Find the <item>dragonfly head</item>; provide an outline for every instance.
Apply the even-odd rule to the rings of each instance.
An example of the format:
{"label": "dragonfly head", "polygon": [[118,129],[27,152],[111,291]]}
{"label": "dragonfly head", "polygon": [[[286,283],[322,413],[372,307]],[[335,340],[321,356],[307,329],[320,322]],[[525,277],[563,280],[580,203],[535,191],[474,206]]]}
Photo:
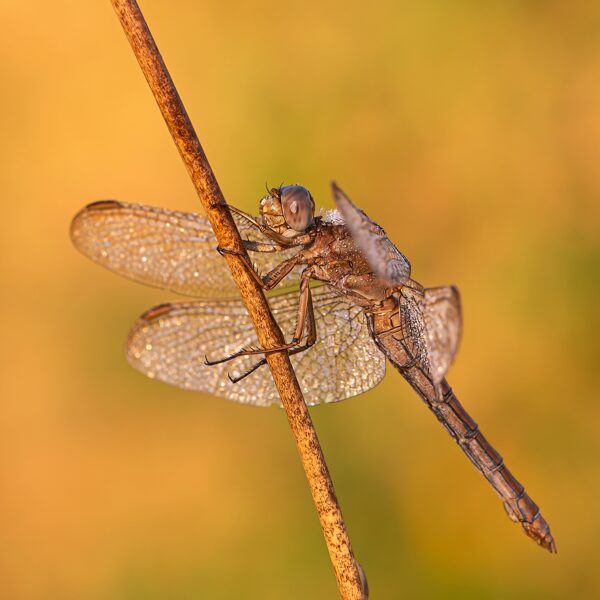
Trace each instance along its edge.
{"label": "dragonfly head", "polygon": [[287,237],[293,237],[299,233],[305,233],[314,223],[315,203],[310,193],[305,187],[298,185],[290,185],[272,189],[269,194],[260,201],[260,212],[263,223],[272,229]]}

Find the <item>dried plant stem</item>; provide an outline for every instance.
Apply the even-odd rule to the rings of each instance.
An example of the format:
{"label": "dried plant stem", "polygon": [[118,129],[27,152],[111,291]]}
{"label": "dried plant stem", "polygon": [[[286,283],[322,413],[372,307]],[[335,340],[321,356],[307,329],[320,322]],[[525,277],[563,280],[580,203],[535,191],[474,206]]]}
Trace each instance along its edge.
{"label": "dried plant stem", "polygon": [[[188,171],[212,226],[220,246],[234,249],[241,253],[245,252],[242,241],[211,168],[185,109],[137,3],[133,0],[111,0],[116,12]],[[279,352],[267,355],[267,361],[286,412],[311,490],[335,573],[341,598],[357,600],[364,598],[358,566],[354,558],[346,528],[322,451],[287,352]],[[284,341],[280,330],[271,313],[262,289],[248,273],[239,257],[227,255],[226,259],[255,328],[262,348],[280,347]]]}

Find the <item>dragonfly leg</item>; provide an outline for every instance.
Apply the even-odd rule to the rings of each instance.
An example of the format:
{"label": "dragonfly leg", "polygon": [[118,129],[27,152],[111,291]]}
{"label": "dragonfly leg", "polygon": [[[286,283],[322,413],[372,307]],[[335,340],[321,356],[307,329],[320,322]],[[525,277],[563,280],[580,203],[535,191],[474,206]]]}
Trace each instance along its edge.
{"label": "dragonfly leg", "polygon": [[[307,325],[307,338],[306,343],[290,350],[289,352],[289,356],[303,352],[310,348],[316,342],[316,326],[312,301],[312,295],[309,290],[309,301]],[[245,378],[267,362],[265,357],[264,357],[239,376],[233,376],[228,373],[228,377],[232,383],[237,383]]]}
{"label": "dragonfly leg", "polygon": [[[228,373],[228,377],[231,382],[235,384],[244,379],[255,371],[259,368],[267,364],[266,358],[262,358],[253,365],[245,372],[238,376],[233,376]],[[300,353],[309,349],[312,345],[307,342],[303,345],[290,350],[289,352],[289,356]]]}
{"label": "dragonfly leg", "polygon": [[[274,243],[270,244],[244,239],[242,242],[245,250],[260,253],[271,253],[284,250],[286,247],[282,245]],[[217,246],[217,250],[221,255],[228,254],[236,256],[242,256],[242,253],[234,249],[220,246]]]}
{"label": "dragonfly leg", "polygon": [[299,235],[292,237],[287,237],[260,223],[257,219],[241,210],[231,205],[228,206],[230,211],[238,215],[251,224],[267,237],[272,240],[285,247],[292,247],[308,243],[311,239],[310,234]]}
{"label": "dragonfly leg", "polygon": [[246,268],[249,273],[257,282],[263,288],[263,283],[262,278],[256,270],[247,255],[234,249],[219,246],[218,245],[216,249],[222,257],[227,254],[241,258]]}
{"label": "dragonfly leg", "polygon": [[[260,354],[266,355],[288,349],[290,354],[295,354],[311,347],[316,342],[316,326],[312,299],[312,295],[309,284],[312,271],[310,268],[304,271],[301,282],[297,324],[292,341],[277,348],[266,349],[252,348],[244,348],[226,357],[212,361],[205,356],[205,364],[211,366],[229,361],[242,356],[248,356]],[[264,358],[252,367],[244,376],[252,372],[264,363]],[[305,334],[306,329],[306,341],[304,345],[298,346]]]}
{"label": "dragonfly leg", "polygon": [[396,333],[403,333],[404,331],[403,325],[399,325],[394,327],[377,334],[381,337],[386,337],[392,335]]}
{"label": "dragonfly leg", "polygon": [[[406,362],[400,365],[395,363],[396,369],[403,370],[410,369],[416,365],[419,359],[419,357],[412,354],[406,345],[404,339],[401,340],[396,338],[396,341],[401,344],[408,359]],[[379,337],[383,338],[391,336],[397,333],[405,334],[405,326],[401,324],[402,325],[395,326],[378,334]]]}
{"label": "dragonfly leg", "polygon": [[[245,266],[249,273],[261,287],[267,291],[271,290],[283,280],[292,270],[298,263],[300,257],[296,255],[280,263],[265,275],[261,276],[257,271],[247,255],[243,254],[236,250],[218,246],[217,250],[223,257],[226,253],[238,257],[243,260]],[[266,250],[270,252],[272,250]]]}
{"label": "dragonfly leg", "polygon": [[238,376],[233,376],[228,372],[228,377],[231,382],[235,384],[244,379],[252,373],[262,366],[266,364],[266,358],[263,358],[258,361],[242,374]]}
{"label": "dragonfly leg", "polygon": [[264,354],[265,355],[294,348],[298,343],[299,340],[293,339],[290,343],[282,345],[278,347],[269,349],[264,349],[251,347],[247,348],[243,348],[223,358],[215,360],[210,360],[206,355],[204,361],[207,366],[212,366],[233,360],[233,359],[244,356],[248,356]]}

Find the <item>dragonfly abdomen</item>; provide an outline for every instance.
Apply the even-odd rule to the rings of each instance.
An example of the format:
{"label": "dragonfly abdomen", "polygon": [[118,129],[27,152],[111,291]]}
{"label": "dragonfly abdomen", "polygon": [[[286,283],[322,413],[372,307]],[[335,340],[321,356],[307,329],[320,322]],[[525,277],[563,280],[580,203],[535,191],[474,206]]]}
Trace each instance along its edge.
{"label": "dragonfly abdomen", "polygon": [[394,305],[390,303],[388,309],[374,314],[371,318],[370,327],[379,348],[415,390],[478,470],[482,473],[502,500],[506,511],[512,520],[520,523],[526,534],[541,546],[552,552],[556,552],[555,544],[549,526],[541,515],[537,506],[525,492],[524,488],[513,476],[505,465],[501,455],[494,449],[481,432],[478,426],[457,399],[445,378],[436,386],[426,367],[410,356],[407,347],[401,334],[386,335],[387,332],[398,327],[398,314],[394,309]]}
{"label": "dragonfly abdomen", "polygon": [[442,400],[433,402],[426,402],[473,463],[483,474],[503,501],[504,507],[508,515],[512,520],[521,524],[526,534],[543,547],[552,552],[556,552],[555,543],[547,523],[542,516],[536,503],[529,497],[524,488],[510,472],[506,466],[502,457],[490,444],[455,396],[449,384],[444,379],[441,384]]}

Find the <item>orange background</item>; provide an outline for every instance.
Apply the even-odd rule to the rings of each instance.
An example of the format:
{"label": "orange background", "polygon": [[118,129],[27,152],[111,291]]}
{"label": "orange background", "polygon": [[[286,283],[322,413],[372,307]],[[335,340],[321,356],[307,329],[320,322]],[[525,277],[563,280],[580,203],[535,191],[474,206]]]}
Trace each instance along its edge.
{"label": "orange background", "polygon": [[[327,184],[334,177],[412,261],[414,277],[426,285],[457,284],[462,292],[465,336],[449,381],[551,523],[560,554],[552,556],[535,547],[507,517],[495,495],[395,371],[374,391],[337,405],[312,409],[357,555],[366,570],[374,598],[590,598],[600,596],[600,462],[597,346],[599,293],[600,7],[597,2],[315,2],[142,2],[142,6],[229,202],[254,212],[266,183],[301,182],[311,189],[320,206],[332,207]],[[70,246],[67,225],[79,207],[94,199],[113,198],[197,211],[199,203],[108,2],[4,3],[0,9],[1,143],[1,393],[0,593],[6,599],[334,598],[337,588],[283,411],[245,407],[146,380],[126,364],[121,347],[129,326],[143,309],[173,296],[126,281],[90,263]]]}

